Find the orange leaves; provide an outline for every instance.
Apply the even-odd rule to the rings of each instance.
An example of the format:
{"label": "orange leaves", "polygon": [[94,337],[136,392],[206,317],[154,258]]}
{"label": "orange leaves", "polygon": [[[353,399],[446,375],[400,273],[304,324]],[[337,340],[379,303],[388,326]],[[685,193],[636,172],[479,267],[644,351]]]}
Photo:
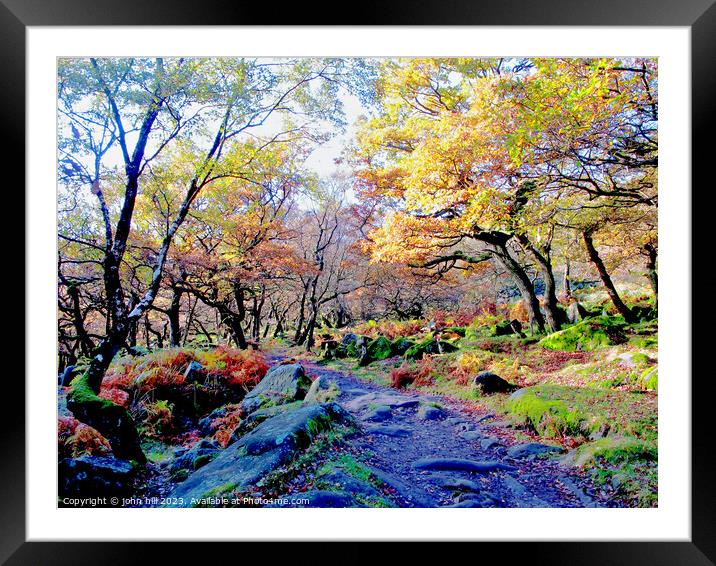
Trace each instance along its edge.
{"label": "orange leaves", "polygon": [[60,458],[69,457],[75,458],[84,455],[105,455],[111,453],[111,448],[108,441],[95,429],[78,421],[78,420],[72,417],[58,417],[58,450]]}
{"label": "orange leaves", "polygon": [[225,413],[212,422],[211,427],[214,432],[213,437],[223,449],[229,444],[233,433],[241,421],[241,405],[231,404],[225,406]]}
{"label": "orange leaves", "polygon": [[409,385],[424,386],[432,383],[433,375],[436,369],[435,365],[431,356],[425,356],[413,366],[407,361],[403,363],[400,367],[392,369],[390,375],[391,386],[397,389],[405,388]]}
{"label": "orange leaves", "polygon": [[236,350],[222,345],[210,352],[207,352],[203,359],[211,373],[220,377],[230,386],[239,386],[249,389],[256,385],[267,373],[269,366],[262,353],[252,350]]}

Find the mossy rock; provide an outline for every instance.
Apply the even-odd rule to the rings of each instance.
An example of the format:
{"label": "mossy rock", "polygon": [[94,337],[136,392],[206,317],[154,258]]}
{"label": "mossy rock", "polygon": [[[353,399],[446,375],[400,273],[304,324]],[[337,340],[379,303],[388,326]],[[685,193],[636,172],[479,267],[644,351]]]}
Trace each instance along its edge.
{"label": "mossy rock", "polygon": [[575,452],[572,457],[574,464],[578,466],[594,465],[599,459],[615,465],[630,460],[654,461],[657,457],[657,445],[629,436],[623,437],[609,437],[597,440],[580,446]]}
{"label": "mossy rock", "polygon": [[353,340],[352,340],[345,344],[346,352],[347,357],[351,357],[356,358],[360,357],[362,347],[370,343],[372,338],[362,335],[352,335],[357,337]]}
{"label": "mossy rock", "polygon": [[590,351],[616,344],[624,343],[626,339],[623,331],[625,324],[623,320],[619,321],[617,317],[598,317],[591,319],[587,319],[579,323],[549,335],[540,341],[540,345],[547,349],[561,351]]}
{"label": "mossy rock", "polygon": [[433,355],[453,352],[458,350],[458,347],[448,342],[432,340],[427,340],[416,344],[408,349],[405,353],[404,358],[411,360],[418,360],[423,358],[427,354]]}
{"label": "mossy rock", "polygon": [[392,346],[391,342],[386,337],[380,336],[369,343],[367,349],[368,355],[371,360],[383,360],[393,356]]}
{"label": "mossy rock", "polygon": [[453,326],[451,327],[446,327],[439,332],[444,333],[453,333],[458,335],[461,337],[465,337],[467,332],[467,327]]}
{"label": "mossy rock", "polygon": [[509,414],[524,425],[529,427],[542,436],[553,437],[563,435],[579,435],[585,432],[584,423],[586,419],[579,411],[570,409],[563,401],[555,399],[545,399],[541,397],[534,391],[524,389],[511,397],[508,403]]}
{"label": "mossy rock", "polygon": [[391,348],[394,355],[404,355],[411,347],[415,345],[415,342],[403,337],[399,337],[394,340],[391,345]]}
{"label": "mossy rock", "polygon": [[641,386],[647,390],[658,391],[658,371],[657,367],[652,367],[646,369],[642,374],[640,378]]}

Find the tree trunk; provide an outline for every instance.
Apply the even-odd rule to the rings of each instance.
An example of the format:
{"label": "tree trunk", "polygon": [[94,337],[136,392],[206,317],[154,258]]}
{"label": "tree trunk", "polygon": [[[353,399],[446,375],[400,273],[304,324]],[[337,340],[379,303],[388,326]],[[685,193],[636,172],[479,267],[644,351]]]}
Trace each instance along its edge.
{"label": "tree trunk", "polygon": [[569,258],[566,258],[565,271],[564,270],[563,284],[564,296],[566,300],[570,300],[572,297],[571,289],[570,268],[570,262]]}
{"label": "tree trunk", "polygon": [[494,248],[494,256],[496,260],[511,276],[518,288],[528,310],[530,328],[534,332],[543,333],[545,325],[544,318],[541,312],[538,300],[535,293],[533,284],[522,266],[514,259],[505,245],[493,244]]}
{"label": "tree trunk", "polygon": [[297,345],[302,343],[301,337],[303,332],[303,326],[305,319],[305,308],[307,295],[310,282],[304,283],[301,299],[300,301],[299,316],[294,337],[294,341]]}
{"label": "tree trunk", "polygon": [[94,347],[94,345],[87,332],[84,326],[84,318],[82,315],[78,286],[71,284],[67,285],[67,292],[72,302],[72,317],[73,325],[77,334],[77,339],[82,355],[89,357]]}
{"label": "tree trunk", "polygon": [[179,347],[181,343],[180,308],[181,304],[182,290],[176,286],[172,286],[172,298],[167,313],[169,324],[169,328],[170,332],[169,336],[170,346],[175,347]]}
{"label": "tree trunk", "polygon": [[646,267],[647,271],[647,278],[648,278],[654,294],[655,301],[658,301],[658,285],[657,262],[657,251],[654,245],[648,243],[644,245],[644,247],[648,254]]}
{"label": "tree trunk", "polygon": [[631,311],[621,299],[605,266],[599,255],[597,250],[594,245],[591,232],[585,230],[582,235],[590,260],[594,264],[612,302],[617,310],[624,318],[628,322],[636,322],[636,318]]}
{"label": "tree trunk", "polygon": [[525,251],[529,253],[534,259],[543,278],[545,286],[544,295],[544,313],[547,325],[552,333],[559,330],[564,321],[562,313],[559,309],[556,293],[556,287],[551,262],[547,256],[539,251],[525,235],[521,234],[515,237]]}

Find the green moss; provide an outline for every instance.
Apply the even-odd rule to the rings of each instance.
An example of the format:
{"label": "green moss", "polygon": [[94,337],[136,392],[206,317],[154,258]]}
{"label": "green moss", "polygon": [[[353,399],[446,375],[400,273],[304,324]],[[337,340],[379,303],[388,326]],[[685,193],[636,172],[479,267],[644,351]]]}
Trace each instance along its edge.
{"label": "green moss", "polygon": [[654,391],[658,390],[658,371],[657,367],[652,367],[645,370],[640,377],[641,386],[645,389]]}
{"label": "green moss", "polygon": [[620,317],[601,317],[587,319],[562,330],[549,335],[538,342],[545,348],[552,350],[565,351],[590,351],[626,341],[623,331],[625,325]]}
{"label": "green moss", "polygon": [[646,442],[637,438],[627,436],[625,437],[613,437],[603,438],[580,446],[575,452],[573,458],[576,465],[581,466],[594,465],[600,459],[611,464],[619,464],[631,459],[640,459],[650,461],[655,461],[657,457],[657,448],[655,442]]}
{"label": "green moss", "polygon": [[210,462],[215,456],[215,454],[206,454],[198,456],[194,459],[193,464],[195,470],[199,469]]}
{"label": "green moss", "polygon": [[392,344],[387,338],[380,336],[369,343],[367,350],[369,357],[374,360],[381,360],[386,359],[392,356]]}
{"label": "green moss", "polygon": [[88,372],[74,378],[70,384],[70,390],[67,397],[68,402],[84,405],[97,405],[98,408],[103,409],[118,407],[115,403],[100,397],[93,391],[88,382]]}
{"label": "green moss", "polygon": [[656,440],[645,441],[634,437],[624,436],[604,438],[584,445],[574,451],[572,459],[575,464],[588,470],[596,484],[610,486],[618,496],[629,501],[631,505],[641,507],[654,507],[658,501],[658,476]]}
{"label": "green moss", "polygon": [[438,354],[455,352],[458,348],[458,347],[448,342],[428,339],[414,345],[406,351],[404,357],[409,360],[417,360],[422,359],[425,354]]}
{"label": "green moss", "polygon": [[399,337],[394,340],[391,345],[391,348],[394,355],[404,355],[411,347],[415,345],[415,342],[405,338]]}
{"label": "green moss", "polygon": [[533,429],[541,435],[551,437],[565,434],[572,435],[582,434],[582,423],[586,420],[583,414],[576,410],[571,410],[563,401],[544,399],[533,393],[526,393],[509,403],[509,411],[512,417]]}

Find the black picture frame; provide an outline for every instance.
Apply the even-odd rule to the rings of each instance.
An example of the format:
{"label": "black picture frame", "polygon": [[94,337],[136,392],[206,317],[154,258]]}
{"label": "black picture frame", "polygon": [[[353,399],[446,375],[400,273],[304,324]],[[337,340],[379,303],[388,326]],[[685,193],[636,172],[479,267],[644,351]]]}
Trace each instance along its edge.
{"label": "black picture frame", "polygon": [[[716,91],[716,5],[713,0],[549,0],[502,0],[498,1],[438,0],[377,2],[366,0],[350,8],[351,25],[467,25],[690,26],[692,41],[692,329],[692,348],[693,370],[684,364],[684,387],[692,374],[692,537],[690,542],[482,543],[480,550],[441,545],[411,544],[411,553],[417,550],[423,560],[440,557],[444,562],[453,551],[475,553],[475,561],[489,549],[515,562],[527,561],[533,564],[716,564],[716,494],[711,431],[715,381],[705,362],[710,337],[701,321],[710,312],[696,313],[697,297],[709,297],[716,289],[708,271],[711,243],[710,215],[714,209],[714,183],[710,165],[713,160],[714,111],[712,105]],[[0,0],[0,113],[7,146],[1,155],[5,174],[5,210],[9,217],[10,197],[14,197],[12,217],[17,209],[32,214],[23,199],[25,144],[25,35],[27,26],[104,25],[342,25],[338,10],[301,3],[267,8],[266,4],[221,1],[209,4],[184,0],[119,0]],[[25,403],[25,385],[20,378],[22,369],[16,354],[14,360],[4,363],[0,461],[0,559],[8,564],[123,564],[186,559],[186,544],[117,542],[105,543],[56,542],[52,543],[25,542]],[[372,543],[352,543],[349,550],[335,548],[335,543],[320,543],[320,549],[278,547],[270,553],[292,559],[296,552],[313,559],[341,557],[339,562],[364,562],[376,558]],[[12,303],[24,291],[18,279],[25,261],[23,248],[16,245],[6,251],[6,277],[12,279]],[[262,560],[264,553],[252,543],[243,543],[239,556],[235,543],[212,544],[210,562],[226,560],[222,555]],[[20,339],[16,315],[6,318]],[[25,343],[25,355],[31,355],[32,344]]]}

